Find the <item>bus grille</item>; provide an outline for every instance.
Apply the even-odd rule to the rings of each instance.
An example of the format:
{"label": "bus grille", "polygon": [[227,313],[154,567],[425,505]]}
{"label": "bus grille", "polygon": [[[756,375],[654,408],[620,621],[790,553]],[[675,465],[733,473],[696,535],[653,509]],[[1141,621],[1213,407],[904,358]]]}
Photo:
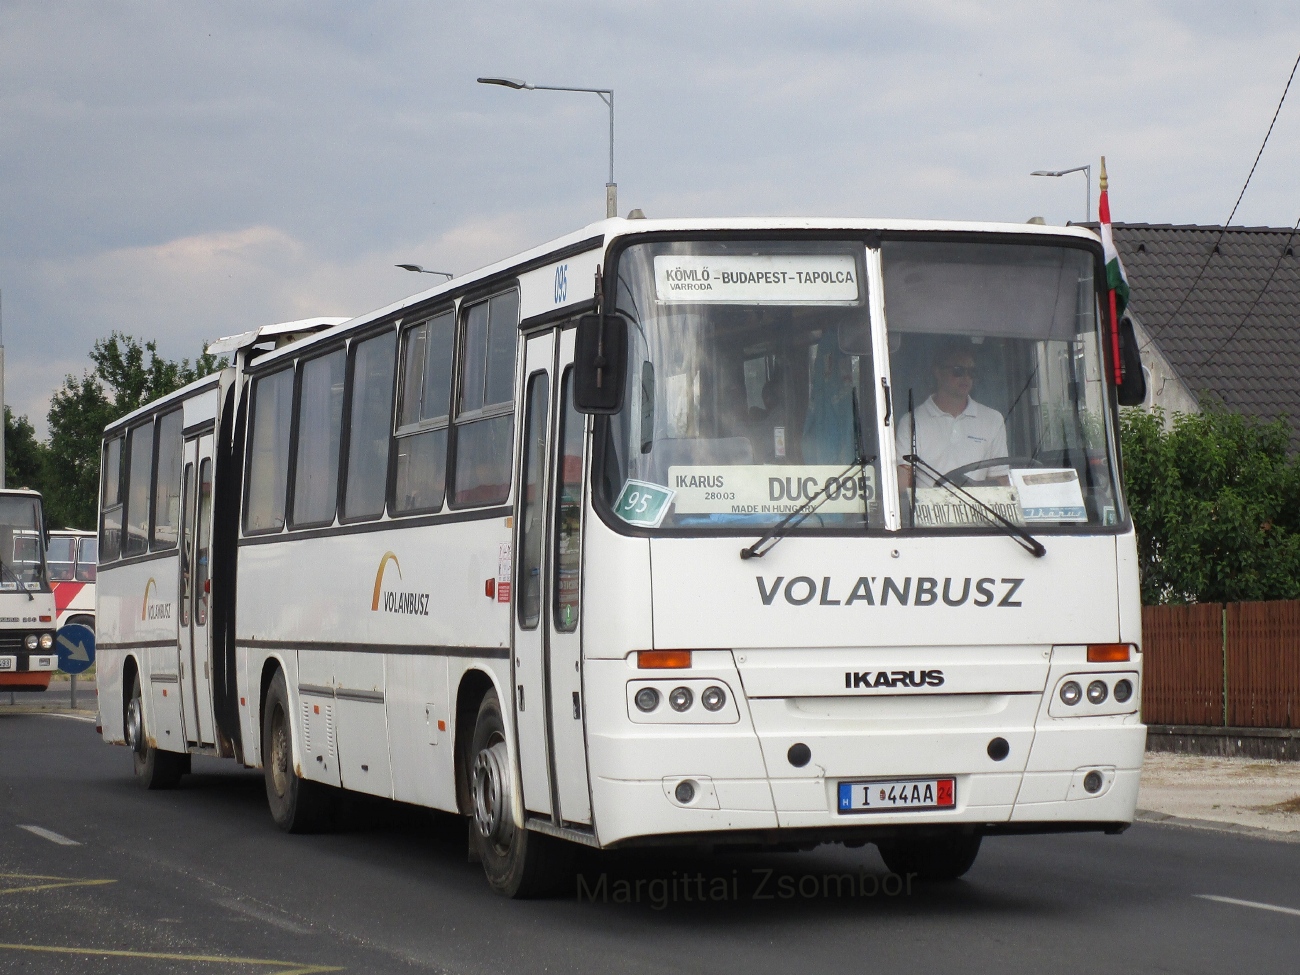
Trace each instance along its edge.
{"label": "bus grille", "polygon": [[23,641],[26,634],[25,632],[8,631],[0,631],[0,653],[14,653],[22,651],[24,647]]}

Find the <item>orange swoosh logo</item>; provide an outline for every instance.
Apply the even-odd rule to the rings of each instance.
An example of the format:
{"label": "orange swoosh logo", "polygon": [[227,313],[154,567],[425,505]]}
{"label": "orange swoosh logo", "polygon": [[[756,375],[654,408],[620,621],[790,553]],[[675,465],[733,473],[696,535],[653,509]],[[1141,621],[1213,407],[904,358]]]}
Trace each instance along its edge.
{"label": "orange swoosh logo", "polygon": [[387,563],[391,560],[396,567],[401,579],[401,574],[400,563],[394,553],[390,551],[385,553],[381,560],[375,579],[372,601],[371,611],[377,611],[380,599],[383,576]]}

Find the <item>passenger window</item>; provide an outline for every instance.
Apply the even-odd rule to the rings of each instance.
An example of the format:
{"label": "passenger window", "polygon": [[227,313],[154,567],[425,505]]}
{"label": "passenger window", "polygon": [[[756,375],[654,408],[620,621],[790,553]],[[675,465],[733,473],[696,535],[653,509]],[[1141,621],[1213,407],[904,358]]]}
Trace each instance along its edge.
{"label": "passenger window", "polygon": [[129,556],[144,554],[148,547],[150,515],[149,507],[153,451],[153,423],[149,422],[131,430],[127,435],[128,452],[127,490],[125,520],[126,524],[126,536],[123,554]]}
{"label": "passenger window", "polygon": [[404,334],[404,365],[396,449],[396,465],[393,508],[395,514],[435,511],[441,508],[445,497],[447,444],[454,341],[455,313],[448,311],[410,329]]}
{"label": "passenger window", "polygon": [[465,332],[457,423],[454,504],[465,505],[500,503],[508,497],[513,446],[513,384],[518,326],[518,292],[511,291],[470,307],[464,317]]}
{"label": "passenger window", "polygon": [[46,556],[48,578],[51,583],[73,581],[75,572],[74,565],[74,538],[65,536],[49,538]]}
{"label": "passenger window", "polygon": [[96,583],[98,554],[98,540],[93,537],[81,537],[78,542],[76,576],[76,581],[86,583]]}
{"label": "passenger window", "polygon": [[292,413],[293,370],[283,369],[278,372],[256,379],[253,391],[253,415],[247,479],[247,492],[245,508],[245,532],[278,531],[284,526],[289,453],[290,424]]}
{"label": "passenger window", "polygon": [[328,524],[333,521],[337,503],[340,442],[342,418],[345,358],[344,350],[340,350],[308,360],[301,365],[301,385],[298,403],[297,440],[292,519],[295,526]]}
{"label": "passenger window", "polygon": [[157,425],[157,456],[153,489],[153,515],[152,548],[156,550],[168,550],[177,546],[180,517],[180,472],[182,456],[182,436],[183,416],[181,410],[176,410],[158,419]]}
{"label": "passenger window", "polygon": [[190,600],[193,581],[193,511],[195,486],[194,481],[194,463],[185,463],[183,489],[182,536],[180,555],[181,578],[180,591],[180,624],[183,628],[190,625]]}
{"label": "passenger window", "polygon": [[386,489],[394,375],[395,332],[390,332],[353,344],[352,391],[349,431],[348,468],[343,509],[344,519],[378,518],[383,514]]}
{"label": "passenger window", "polygon": [[206,458],[201,461],[199,476],[198,515],[195,568],[195,624],[205,625],[208,617],[210,566],[210,557],[212,506],[212,458]]}
{"label": "passenger window", "polygon": [[520,626],[529,629],[536,627],[540,616],[542,543],[542,509],[547,421],[549,410],[549,378],[545,372],[539,372],[530,377],[526,408],[522,466],[523,470],[522,507],[519,530],[520,540],[519,576],[517,586],[517,602]]}
{"label": "passenger window", "polygon": [[574,408],[572,396],[572,367],[564,372],[561,389],[561,411],[559,437],[560,453],[556,495],[554,569],[555,573],[554,602],[555,626],[559,631],[572,631],[577,628],[580,597],[581,534],[584,443],[585,437],[585,417]]}
{"label": "passenger window", "polygon": [[116,560],[121,554],[122,507],[121,498],[121,460],[123,441],[122,437],[115,437],[105,443],[102,476],[102,516],[100,530],[104,560],[110,562]]}

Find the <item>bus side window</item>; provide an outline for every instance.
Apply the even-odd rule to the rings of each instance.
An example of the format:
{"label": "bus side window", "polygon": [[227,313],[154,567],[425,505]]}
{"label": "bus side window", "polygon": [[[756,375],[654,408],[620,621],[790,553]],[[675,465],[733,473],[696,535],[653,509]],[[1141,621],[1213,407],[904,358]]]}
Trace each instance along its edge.
{"label": "bus side window", "polygon": [[71,537],[59,536],[49,538],[46,554],[48,576],[50,583],[73,581],[75,572],[74,565],[74,549],[75,539]]}
{"label": "bus side window", "polygon": [[180,584],[180,625],[185,628],[190,622],[190,599],[191,595],[194,551],[193,524],[193,513],[195,486],[194,478],[195,474],[194,463],[185,463],[183,485],[183,507],[181,527],[182,539],[180,554],[181,579]]}
{"label": "bus side window", "polygon": [[149,421],[129,431],[127,438],[128,469],[126,475],[127,490],[126,495],[124,556],[142,555],[147,551],[150,520],[149,508],[153,452],[153,423]]}
{"label": "bus side window", "polygon": [[284,527],[293,385],[293,369],[286,368],[257,379],[254,388],[244,520],[245,532],[277,531]]}
{"label": "bus side window", "polygon": [[340,438],[342,421],[345,354],[343,348],[308,360],[302,364],[297,411],[297,429],[292,520],[294,526],[328,524],[333,521],[337,505]]}
{"label": "bus side window", "polygon": [[180,516],[180,473],[182,454],[182,410],[175,410],[157,420],[157,444],[153,499],[152,549],[156,551],[174,549],[177,545]]}
{"label": "bus side window", "polygon": [[580,596],[581,532],[584,441],[585,437],[585,417],[574,409],[572,389],[573,368],[565,369],[561,385],[559,445],[560,451],[556,496],[555,519],[554,611],[556,630],[571,631],[577,628]]}
{"label": "bus side window", "polygon": [[198,482],[198,521],[195,546],[195,603],[194,612],[196,625],[206,625],[208,613],[210,566],[210,543],[212,507],[212,458],[204,458],[200,464]]}
{"label": "bus side window", "polygon": [[122,510],[121,485],[121,466],[123,438],[119,436],[105,442],[102,475],[102,516],[100,528],[101,545],[104,561],[109,562],[116,560],[121,554]]}
{"label": "bus side window", "polygon": [[464,316],[460,386],[456,424],[453,504],[459,506],[502,503],[509,496],[513,442],[513,411],[515,359],[518,336],[518,291],[510,291],[469,307]]}
{"label": "bus side window", "polygon": [[543,526],[541,522],[546,448],[546,431],[549,412],[549,376],[544,372],[536,372],[529,378],[526,405],[522,466],[523,470],[521,492],[519,577],[516,600],[520,626],[528,630],[536,627],[540,617]]}
{"label": "bus side window", "polygon": [[389,331],[381,335],[355,343],[352,347],[351,404],[348,432],[347,475],[342,512],[343,520],[378,518],[383,514],[387,476],[394,373],[395,332]]}
{"label": "bus side window", "polygon": [[98,548],[98,540],[93,537],[83,537],[78,539],[77,552],[76,581],[86,583],[95,583],[97,576]]}
{"label": "bus side window", "polygon": [[448,426],[452,375],[455,314],[448,311],[407,330],[403,336],[403,375],[396,444],[396,464],[393,504],[394,514],[438,511],[445,500]]}

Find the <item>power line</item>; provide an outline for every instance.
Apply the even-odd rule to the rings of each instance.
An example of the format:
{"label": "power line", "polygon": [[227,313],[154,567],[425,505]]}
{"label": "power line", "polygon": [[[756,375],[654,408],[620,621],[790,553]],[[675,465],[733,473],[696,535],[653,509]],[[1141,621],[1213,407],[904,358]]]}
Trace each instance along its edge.
{"label": "power line", "polygon": [[1218,237],[1189,288],[1174,310],[1166,319],[1164,323],[1154,326],[1150,335],[1153,339],[1156,332],[1174,321],[1186,302],[1194,292],[1210,262],[1216,252],[1242,200],[1271,134],[1297,70],[1300,66],[1300,55],[1298,55],[1265,136],[1248,175],[1229,216],[1220,230]]}
{"label": "power line", "polygon": [[1275,275],[1287,253],[1296,234],[1300,227],[1300,218],[1298,218],[1280,251],[1278,259],[1260,291],[1238,324],[1224,340],[1196,364],[1193,368],[1198,368],[1208,362],[1233,340],[1240,330],[1244,327],[1262,298],[1267,291]]}

